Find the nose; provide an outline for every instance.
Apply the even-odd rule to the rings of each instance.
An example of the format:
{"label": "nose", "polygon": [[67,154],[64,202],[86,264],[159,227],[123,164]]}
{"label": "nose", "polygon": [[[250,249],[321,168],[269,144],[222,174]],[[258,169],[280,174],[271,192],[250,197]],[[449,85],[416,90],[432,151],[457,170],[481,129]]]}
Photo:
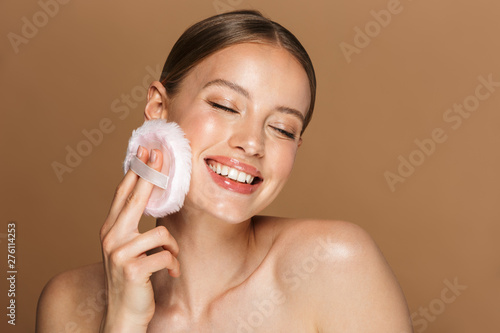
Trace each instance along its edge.
{"label": "nose", "polygon": [[243,151],[246,155],[251,156],[260,157],[264,156],[264,135],[262,126],[258,122],[242,121],[241,123],[233,127],[233,131],[231,136],[228,141],[229,145],[233,148]]}

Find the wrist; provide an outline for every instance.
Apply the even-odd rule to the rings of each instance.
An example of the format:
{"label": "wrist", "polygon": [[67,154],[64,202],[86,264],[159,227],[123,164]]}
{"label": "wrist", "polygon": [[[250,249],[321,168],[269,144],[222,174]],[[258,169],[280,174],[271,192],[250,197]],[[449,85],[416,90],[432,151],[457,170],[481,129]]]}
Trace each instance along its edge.
{"label": "wrist", "polygon": [[112,316],[106,313],[101,323],[100,333],[139,333],[146,332],[148,327],[148,323],[144,323],[137,320],[133,320],[132,316],[118,315]]}

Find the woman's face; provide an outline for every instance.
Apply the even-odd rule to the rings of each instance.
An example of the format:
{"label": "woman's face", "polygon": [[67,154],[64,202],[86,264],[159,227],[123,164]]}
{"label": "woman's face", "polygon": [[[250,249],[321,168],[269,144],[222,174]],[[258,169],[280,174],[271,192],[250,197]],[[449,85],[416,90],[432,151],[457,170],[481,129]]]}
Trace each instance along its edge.
{"label": "woman's face", "polygon": [[243,221],[258,213],[273,201],[283,187],[291,173],[297,150],[301,142],[300,135],[310,99],[308,78],[303,68],[289,52],[281,48],[263,44],[246,43],[231,46],[212,55],[193,68],[183,81],[177,94],[167,104],[167,119],[178,123],[184,131],[191,144],[193,159],[191,186],[185,202],[185,209],[202,210],[218,218],[234,223]]}

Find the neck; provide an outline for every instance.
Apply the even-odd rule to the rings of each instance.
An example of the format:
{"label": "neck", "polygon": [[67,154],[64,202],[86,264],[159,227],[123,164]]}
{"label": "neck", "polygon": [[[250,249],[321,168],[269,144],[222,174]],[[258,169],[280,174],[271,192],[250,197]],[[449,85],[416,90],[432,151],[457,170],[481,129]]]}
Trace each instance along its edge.
{"label": "neck", "polygon": [[157,220],[157,225],[164,225],[175,239],[180,247],[178,258],[180,265],[181,276],[173,279],[165,269],[155,274],[152,279],[158,304],[160,304],[166,308],[174,308],[181,309],[190,315],[196,317],[214,300],[228,290],[244,281],[255,269],[258,264],[256,260],[256,243],[253,223],[251,219],[240,223],[234,224],[226,222],[200,212],[184,208],[180,212]]}

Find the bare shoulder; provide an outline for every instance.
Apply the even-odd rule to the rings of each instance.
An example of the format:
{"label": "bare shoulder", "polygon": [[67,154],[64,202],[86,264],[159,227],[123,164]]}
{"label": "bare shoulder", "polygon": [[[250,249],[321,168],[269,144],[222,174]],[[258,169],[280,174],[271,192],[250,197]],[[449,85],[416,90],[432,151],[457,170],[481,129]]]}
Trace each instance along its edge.
{"label": "bare shoulder", "polygon": [[105,277],[102,263],[96,263],[71,270],[61,273],[53,277],[45,286],[38,301],[36,330],[38,333],[51,332],[98,332],[104,310],[106,298],[105,287]]}
{"label": "bare shoulder", "polygon": [[277,278],[288,299],[296,300],[301,312],[308,315],[320,332],[331,332],[339,330],[347,332],[384,332],[405,333],[412,332],[410,319],[405,299],[398,282],[389,265],[373,239],[364,229],[353,223],[342,221],[302,219],[288,219],[269,217],[262,217],[274,231],[273,251]]}
{"label": "bare shoulder", "polygon": [[368,267],[389,267],[373,239],[364,229],[355,224],[343,221],[281,218],[266,216],[257,220],[262,226],[261,234],[272,235],[272,247],[270,251],[273,255],[273,260],[276,264],[276,271],[286,278],[287,272],[303,272],[302,280],[312,281],[312,277],[318,278],[325,274],[330,277],[334,274],[336,282],[345,277],[350,280],[355,274],[360,273]]}
{"label": "bare shoulder", "polygon": [[322,257],[323,261],[328,260],[341,260],[347,263],[372,255],[381,254],[377,246],[371,237],[364,229],[353,223],[335,220],[326,220],[304,219],[285,218],[266,216],[259,216],[256,220],[262,229],[261,233],[271,235],[274,249],[279,257],[280,261],[297,260],[296,258],[305,256],[307,258],[310,254],[318,256],[322,250],[327,252],[330,255]]}

